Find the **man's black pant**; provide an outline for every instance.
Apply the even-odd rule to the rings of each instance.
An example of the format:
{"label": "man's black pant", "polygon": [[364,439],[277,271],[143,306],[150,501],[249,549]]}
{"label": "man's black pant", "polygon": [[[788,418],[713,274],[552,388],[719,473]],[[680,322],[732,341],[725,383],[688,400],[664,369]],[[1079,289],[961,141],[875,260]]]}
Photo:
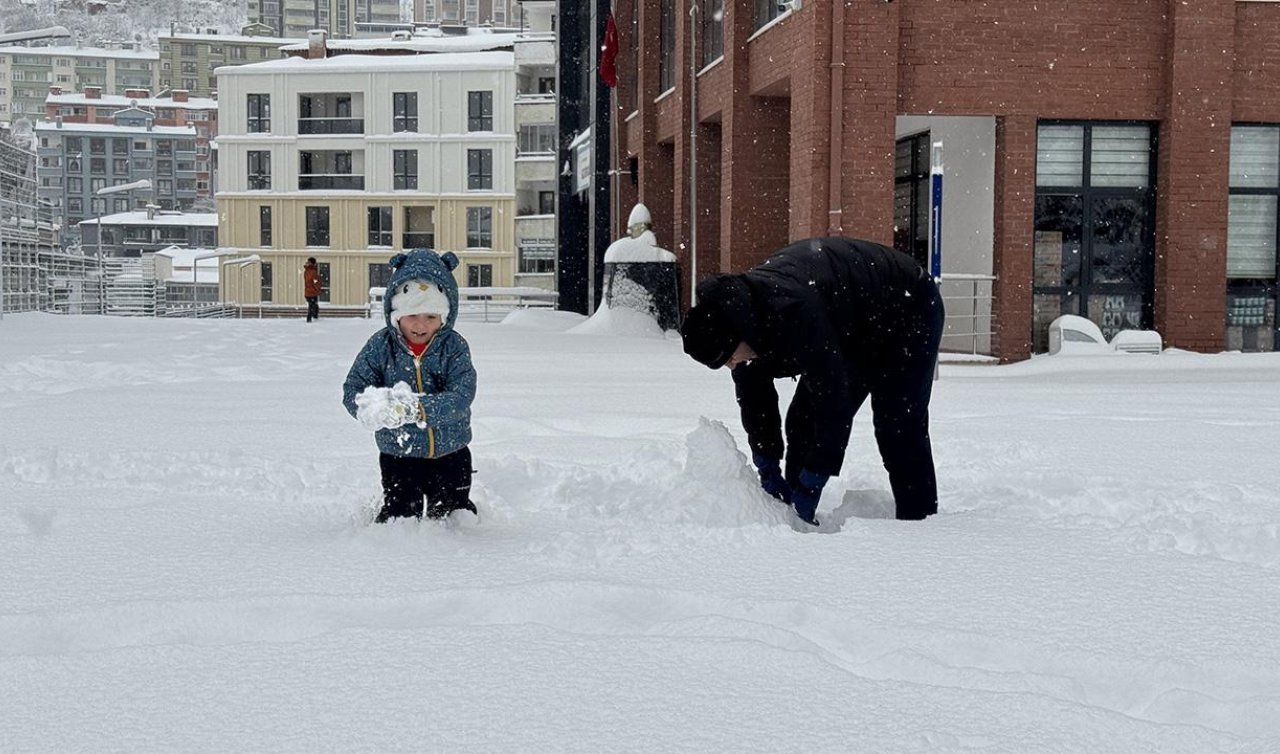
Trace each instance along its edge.
{"label": "man's black pant", "polygon": [[379,458],[384,496],[384,504],[377,518],[379,524],[393,517],[422,517],[426,498],[426,515],[430,518],[440,518],[457,509],[476,511],[469,498],[472,478],[471,452],[465,447],[446,456],[430,459],[394,456],[381,453]]}
{"label": "man's black pant", "polygon": [[318,296],[307,296],[305,299],[307,303],[307,310],[306,321],[310,322],[314,319],[318,320],[319,316]]}
{"label": "man's black pant", "polygon": [[[899,335],[885,342],[875,358],[851,375],[851,401],[855,413],[870,395],[876,441],[889,478],[896,505],[896,519],[919,520],[937,512],[937,486],[929,432],[928,409],[945,315],[942,299],[931,278],[922,278],[912,297],[924,305],[902,311],[896,329]],[[787,414],[786,423],[789,447],[786,479],[793,485],[797,483],[800,470],[790,459],[807,457],[808,451],[791,438],[810,438],[816,412],[822,410],[818,402],[802,389],[797,389]]]}

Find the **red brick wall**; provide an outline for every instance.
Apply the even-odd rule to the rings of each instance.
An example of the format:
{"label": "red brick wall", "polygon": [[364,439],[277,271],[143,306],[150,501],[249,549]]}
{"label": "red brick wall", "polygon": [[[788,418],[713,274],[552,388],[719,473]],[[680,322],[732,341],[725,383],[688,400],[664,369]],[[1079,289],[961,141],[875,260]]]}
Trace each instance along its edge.
{"label": "red brick wall", "polygon": [[[897,115],[987,115],[997,119],[994,237],[996,353],[1008,361],[1030,355],[1032,262],[1036,123],[1039,119],[1134,120],[1155,123],[1158,133],[1155,301],[1156,326],[1171,345],[1211,351],[1223,345],[1227,187],[1230,123],[1236,121],[1280,123],[1280,3],[1239,3],[1234,0],[901,0],[837,0],[843,3],[844,84],[839,94],[843,128],[833,135],[831,117],[833,0],[808,0],[788,19],[757,35],[752,25],[750,0],[726,0],[725,60],[701,78],[699,118],[719,124],[720,166],[717,234],[699,230],[699,246],[726,269],[742,270],[788,240],[826,233],[834,226],[851,235],[889,241],[892,229],[894,123]],[[688,137],[689,108],[641,97],[642,125],[627,128],[628,147],[639,153],[642,169],[672,189],[659,191],[647,181],[640,194],[672,198],[687,180],[687,165],[672,162],[677,141]],[[699,197],[710,194],[705,175],[699,177]],[[656,0],[618,0],[650,9]],[[651,134],[641,146],[631,143],[636,132]],[[699,253],[699,274],[712,270]],[[839,159],[831,160],[832,143],[841,146]],[[687,87],[687,70],[676,86]]]}

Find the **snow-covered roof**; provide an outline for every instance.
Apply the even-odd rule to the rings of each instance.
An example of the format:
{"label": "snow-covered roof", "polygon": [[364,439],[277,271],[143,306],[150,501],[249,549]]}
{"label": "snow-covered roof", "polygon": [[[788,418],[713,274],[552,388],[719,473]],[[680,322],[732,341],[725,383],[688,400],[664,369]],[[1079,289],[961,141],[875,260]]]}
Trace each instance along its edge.
{"label": "snow-covered roof", "polygon": [[0,48],[0,53],[7,53],[15,55],[37,55],[55,57],[76,57],[140,59],[158,61],[159,57],[158,51],[152,50],[132,50],[66,46],[44,46],[40,47],[10,47]]}
{"label": "snow-covered roof", "polygon": [[80,133],[101,133],[105,135],[138,134],[153,134],[169,136],[185,136],[194,138],[196,134],[194,127],[163,126],[154,126],[149,129],[142,126],[120,126],[109,124],[64,123],[59,126],[57,122],[42,121],[35,124],[35,129],[40,132],[50,131],[57,132],[65,132],[72,135]]}
{"label": "snow-covered roof", "polygon": [[259,36],[232,34],[218,34],[214,35],[185,32],[169,33],[165,32],[158,35],[159,39],[181,40],[203,42],[214,44],[221,42],[240,44],[250,43],[271,44],[279,45],[292,44],[299,42],[297,38],[285,38],[266,36]]}
{"label": "snow-covered roof", "polygon": [[82,93],[64,93],[62,94],[49,94],[45,100],[47,104],[64,105],[94,105],[107,106],[167,108],[202,110],[217,110],[218,101],[210,98],[193,97],[184,103],[168,98],[149,97],[145,98],[135,98],[122,95],[104,95],[94,98],[87,97]]}
{"label": "snow-covered roof", "polygon": [[502,51],[443,53],[424,55],[342,55],[319,59],[293,57],[237,66],[224,66],[216,69],[217,76],[247,76],[286,72],[290,73],[315,72],[324,74],[381,71],[451,71],[506,70],[514,67],[514,53]]}
{"label": "snow-covered roof", "polygon": [[217,213],[180,213],[160,211],[149,219],[146,211],[134,211],[107,215],[100,218],[92,218],[81,221],[80,225],[96,224],[100,223],[108,225],[153,225],[217,227],[218,223]]}
{"label": "snow-covered roof", "polygon": [[[375,50],[426,53],[476,52],[512,47],[520,36],[518,32],[498,32],[470,27],[465,35],[445,35],[437,29],[419,31],[407,39],[382,38],[374,39],[329,39],[327,45],[329,50],[354,51],[366,51]],[[308,42],[304,41],[282,47],[287,53],[308,50]]]}

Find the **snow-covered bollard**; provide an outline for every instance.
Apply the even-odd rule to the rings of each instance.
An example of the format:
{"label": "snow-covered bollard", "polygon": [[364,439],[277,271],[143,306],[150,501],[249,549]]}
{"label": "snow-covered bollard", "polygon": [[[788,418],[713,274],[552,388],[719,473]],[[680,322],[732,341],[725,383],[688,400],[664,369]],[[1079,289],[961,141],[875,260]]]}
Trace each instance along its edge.
{"label": "snow-covered bollard", "polygon": [[636,204],[628,220],[628,236],[617,240],[610,245],[605,254],[606,304],[611,309],[630,309],[652,316],[662,330],[673,330],[679,327],[678,276],[675,254],[658,246],[652,231],[649,212],[643,204]]}

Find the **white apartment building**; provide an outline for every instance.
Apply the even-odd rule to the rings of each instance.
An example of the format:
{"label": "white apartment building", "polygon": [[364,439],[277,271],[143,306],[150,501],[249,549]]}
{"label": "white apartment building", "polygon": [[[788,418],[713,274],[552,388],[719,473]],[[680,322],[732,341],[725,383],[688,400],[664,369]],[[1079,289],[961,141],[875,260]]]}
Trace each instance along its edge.
{"label": "white apartment building", "polygon": [[408,54],[332,54],[323,39],[313,41],[307,55],[219,70],[219,240],[237,256],[225,263],[239,265],[222,276],[222,300],[245,304],[302,305],[301,268],[307,257],[316,257],[326,287],[320,301],[345,306],[365,305],[369,288],[386,284],[387,261],[396,252],[421,247],[455,251],[463,262],[456,273],[461,286],[513,286],[516,266],[516,75],[512,35],[476,31],[472,40],[450,39],[444,49],[461,51]]}

